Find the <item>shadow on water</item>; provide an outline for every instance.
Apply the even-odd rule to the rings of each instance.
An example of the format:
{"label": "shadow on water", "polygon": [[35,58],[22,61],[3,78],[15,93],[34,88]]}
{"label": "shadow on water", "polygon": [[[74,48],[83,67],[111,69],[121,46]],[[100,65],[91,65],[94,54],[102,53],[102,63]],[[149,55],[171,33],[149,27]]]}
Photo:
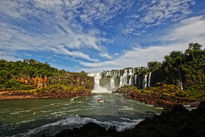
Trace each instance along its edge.
{"label": "shadow on water", "polygon": [[52,136],[61,131],[65,129],[68,129],[79,128],[86,124],[91,122],[99,125],[106,128],[107,129],[110,127],[115,126],[116,130],[118,131],[122,131],[126,129],[132,128],[140,122],[147,117],[151,117],[155,114],[151,112],[147,112],[146,116],[142,114],[134,115],[127,117],[126,115],[119,117],[111,115],[105,115],[101,116],[97,115],[87,116],[83,115],[79,116],[73,116],[65,118],[56,118],[44,119],[33,121],[26,123],[18,124],[18,125],[6,123],[0,123],[1,130],[0,133],[1,137],[6,136],[11,137],[9,136],[18,137],[38,137],[44,134],[47,136]]}

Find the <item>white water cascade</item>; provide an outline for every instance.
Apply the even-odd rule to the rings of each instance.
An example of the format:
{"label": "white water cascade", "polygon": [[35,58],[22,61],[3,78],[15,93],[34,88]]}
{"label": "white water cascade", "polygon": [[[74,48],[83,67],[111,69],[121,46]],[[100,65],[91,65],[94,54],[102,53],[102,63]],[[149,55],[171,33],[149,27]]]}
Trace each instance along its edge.
{"label": "white water cascade", "polygon": [[115,82],[113,76],[110,80],[110,84],[111,90],[114,90],[115,88]]}
{"label": "white water cascade", "polygon": [[134,85],[137,86],[138,80],[137,82],[138,78],[137,80],[137,73],[134,77]]}
{"label": "white water cascade", "polygon": [[111,93],[112,91],[107,90],[107,89],[100,86],[101,73],[91,73],[87,75],[94,77],[94,89],[90,92],[95,93]]}
{"label": "white water cascade", "polygon": [[148,87],[152,86],[151,85],[151,76],[152,72],[150,72],[148,78]]}
{"label": "white water cascade", "polygon": [[182,91],[183,89],[183,85],[182,81],[181,72],[179,72],[179,86]]}
{"label": "white water cascade", "polygon": [[146,88],[147,86],[147,76],[149,75],[145,75],[144,77],[143,84],[143,88]]}
{"label": "white water cascade", "polygon": [[129,73],[130,77],[128,85],[133,85],[133,78],[134,74],[133,73],[133,69],[129,69]]}
{"label": "white water cascade", "polygon": [[128,85],[128,70],[124,70],[123,76],[120,77],[120,87],[125,86],[123,85]]}

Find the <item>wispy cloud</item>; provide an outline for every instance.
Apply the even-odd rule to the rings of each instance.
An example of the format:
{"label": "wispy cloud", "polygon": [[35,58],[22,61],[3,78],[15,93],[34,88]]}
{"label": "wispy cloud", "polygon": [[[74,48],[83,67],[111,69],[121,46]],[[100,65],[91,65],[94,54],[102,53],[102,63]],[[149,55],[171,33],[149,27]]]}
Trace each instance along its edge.
{"label": "wispy cloud", "polygon": [[0,50],[0,59],[3,59],[8,61],[12,61],[23,60],[17,57],[16,56],[14,52],[12,51]]}
{"label": "wispy cloud", "polygon": [[205,16],[197,16],[195,17],[188,18],[186,19],[181,21],[167,36],[163,37],[163,39],[169,41],[173,41],[173,42],[177,41],[196,42],[200,42],[200,43],[205,45],[205,30],[204,32],[205,24]]}
{"label": "wispy cloud", "polygon": [[162,24],[167,21],[177,21],[182,19],[188,15],[190,12],[191,14],[190,6],[194,4],[195,2],[195,0],[174,0],[176,1],[170,0],[155,0],[151,1],[149,0],[145,0],[140,6],[140,8],[135,11],[137,12],[132,15],[130,15],[129,20],[130,20],[123,31],[126,34],[134,33],[136,34],[140,34],[148,28],[158,25]]}
{"label": "wispy cloud", "polygon": [[133,47],[132,49],[123,52],[125,53],[120,56],[121,57],[112,60],[103,62],[95,63],[81,62],[81,65],[85,66],[86,70],[86,71],[91,72],[107,70],[116,69],[120,69],[128,67],[132,67],[147,66],[147,63],[151,61],[162,61],[164,56],[165,55],[174,50],[185,50],[187,47],[187,43],[174,43],[176,44],[160,45],[154,45],[150,47],[146,48]]}
{"label": "wispy cloud", "polygon": [[118,14],[119,14],[128,8],[130,8],[134,2],[130,0],[125,0],[127,1],[121,0],[106,0],[103,2],[99,0],[97,0],[93,1],[84,3],[84,7],[81,12],[80,19],[84,22],[88,24],[92,24],[97,21],[98,23],[102,24],[106,22],[111,19]]}
{"label": "wispy cloud", "polygon": [[106,70],[123,68],[127,67],[131,67],[146,66],[149,61],[162,61],[165,55],[169,54],[172,51],[176,50],[183,51],[188,48],[188,44],[191,42],[198,42],[198,43],[203,45],[203,48],[205,48],[205,33],[203,29],[204,27],[205,29],[205,20],[203,16],[196,16],[198,17],[194,17],[186,19],[182,21],[173,29],[173,27],[161,40],[161,42],[168,44],[158,45],[150,45],[149,47],[145,48],[137,46],[134,46],[132,49],[124,51],[124,52],[119,58],[115,58],[115,59],[103,62],[91,63],[85,62],[81,62],[81,65],[85,66],[87,71],[91,72],[94,71],[99,71]]}
{"label": "wispy cloud", "polygon": [[[67,55],[75,57],[80,58],[86,59],[90,61],[96,61],[96,59],[91,59],[91,57],[85,53],[83,53],[82,48],[87,49],[91,48],[95,50],[100,51],[102,47],[101,44],[101,38],[95,30],[90,30],[84,33],[82,29],[75,30],[71,27],[75,26],[66,22],[68,21],[63,17],[65,13],[59,8],[63,6],[63,1],[35,1],[31,4],[34,4],[30,9],[26,8],[20,12],[17,11],[23,4],[24,6],[28,3],[24,2],[26,1],[20,2],[3,1],[3,3],[1,3],[1,7],[10,7],[1,9],[0,10],[3,17],[7,16],[5,20],[0,21],[0,27],[1,29],[0,34],[1,38],[0,39],[1,43],[0,46],[2,49],[23,50],[46,50],[55,51],[52,49],[58,49],[59,53],[67,54]],[[34,24],[29,21],[32,19],[37,22]],[[67,48],[65,53],[65,49],[58,48],[63,45],[66,49]],[[47,32],[48,28],[53,30],[51,32]],[[36,24],[41,21],[41,26]],[[74,49],[74,52],[68,49]],[[54,13],[50,13],[52,9]],[[41,30],[39,30],[39,27],[42,27]],[[79,24],[78,27],[76,28],[80,28]]]}

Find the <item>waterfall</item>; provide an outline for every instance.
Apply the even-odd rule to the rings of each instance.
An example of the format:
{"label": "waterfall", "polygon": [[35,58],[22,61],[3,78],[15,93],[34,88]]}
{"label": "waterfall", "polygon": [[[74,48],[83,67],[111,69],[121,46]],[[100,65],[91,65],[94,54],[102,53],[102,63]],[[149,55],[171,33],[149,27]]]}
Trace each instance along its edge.
{"label": "waterfall", "polygon": [[146,88],[147,86],[147,76],[149,75],[145,75],[144,77],[143,84],[143,88]]}
{"label": "waterfall", "polygon": [[152,72],[150,72],[148,78],[148,87],[152,86],[151,85],[151,76]]}
{"label": "waterfall", "polygon": [[135,74],[134,79],[134,85],[137,86],[138,81],[137,83],[138,78],[137,80],[137,74]]}
{"label": "waterfall", "polygon": [[[145,75],[143,74],[138,74],[138,72],[137,68],[127,68],[123,70],[116,70],[104,71],[101,73],[95,73],[89,74],[89,75],[94,77],[95,81],[95,83],[94,88],[92,92],[99,93],[108,93],[116,89],[125,85],[133,85],[138,87],[139,88],[146,88],[151,86],[152,74],[152,72],[149,73]],[[181,88],[182,89],[183,89],[182,84],[183,83],[179,83]],[[180,82],[181,82],[181,78],[180,77]]]}
{"label": "waterfall", "polygon": [[181,72],[179,70],[179,86],[182,91],[183,89],[183,85],[182,81]]}
{"label": "waterfall", "polygon": [[94,89],[90,92],[95,93],[110,93],[112,92],[107,90],[107,89],[100,86],[101,73],[91,73],[87,75],[90,76],[94,77],[94,83],[95,81],[94,85]]}
{"label": "waterfall", "polygon": [[132,75],[133,73],[133,69],[129,69],[129,75]]}
{"label": "waterfall", "polygon": [[110,71],[107,71],[106,74],[106,76],[110,76],[111,72],[110,74]]}
{"label": "waterfall", "polygon": [[122,76],[120,78],[120,82],[119,87],[121,87],[125,85],[128,85],[128,70],[126,70],[128,69],[124,70],[124,72]]}
{"label": "waterfall", "polygon": [[120,77],[120,82],[119,87],[122,87],[123,85],[123,76]]}
{"label": "waterfall", "polygon": [[128,70],[124,70],[123,79],[123,85],[122,83],[123,86],[128,84]]}
{"label": "waterfall", "polygon": [[113,76],[110,80],[110,84],[111,90],[114,90],[115,88],[115,82]]}
{"label": "waterfall", "polygon": [[129,84],[127,85],[132,85],[132,75],[129,80]]}

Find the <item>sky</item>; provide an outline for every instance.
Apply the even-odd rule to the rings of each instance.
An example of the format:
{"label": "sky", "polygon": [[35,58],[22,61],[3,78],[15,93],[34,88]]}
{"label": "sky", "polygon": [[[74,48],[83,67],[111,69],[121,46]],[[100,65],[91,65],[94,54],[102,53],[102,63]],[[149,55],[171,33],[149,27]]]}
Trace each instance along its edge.
{"label": "sky", "polygon": [[48,62],[51,66],[73,72],[78,72],[82,71],[91,72],[99,72],[104,70],[119,69],[130,67],[146,66],[149,61],[162,61],[164,57],[174,50],[178,50],[183,51],[188,48],[188,44],[192,42],[201,44],[205,49],[205,0],[0,0],[0,59],[11,61],[27,59],[34,59],[43,62]]}

